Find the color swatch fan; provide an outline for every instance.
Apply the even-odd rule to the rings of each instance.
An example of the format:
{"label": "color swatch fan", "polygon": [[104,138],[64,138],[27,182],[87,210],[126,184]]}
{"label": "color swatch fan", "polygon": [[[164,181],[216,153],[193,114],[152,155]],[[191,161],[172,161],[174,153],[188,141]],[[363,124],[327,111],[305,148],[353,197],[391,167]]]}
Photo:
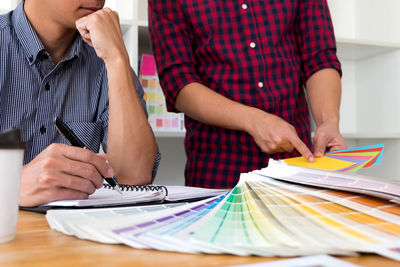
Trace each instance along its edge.
{"label": "color swatch fan", "polygon": [[384,144],[375,145],[362,147],[343,150],[336,151],[325,154],[325,156],[319,158],[315,158],[315,161],[311,163],[307,161],[304,157],[298,157],[286,159],[282,160],[287,164],[292,165],[312,168],[326,170],[342,172],[351,171],[356,171],[362,168],[366,168],[381,162],[384,146]]}

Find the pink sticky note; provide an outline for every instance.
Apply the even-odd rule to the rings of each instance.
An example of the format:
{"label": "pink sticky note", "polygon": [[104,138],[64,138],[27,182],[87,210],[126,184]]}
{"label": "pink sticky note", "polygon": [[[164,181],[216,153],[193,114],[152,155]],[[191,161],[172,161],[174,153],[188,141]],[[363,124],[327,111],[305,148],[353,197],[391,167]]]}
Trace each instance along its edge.
{"label": "pink sticky note", "polygon": [[141,60],[141,66],[140,75],[147,76],[155,76],[156,74],[156,65],[155,61],[154,56],[145,54],[143,54]]}
{"label": "pink sticky note", "polygon": [[167,128],[171,127],[171,120],[169,119],[165,119],[164,123],[165,121],[165,127]]}
{"label": "pink sticky note", "polygon": [[161,119],[156,119],[156,127],[160,128],[163,127],[163,120]]}
{"label": "pink sticky note", "polygon": [[172,127],[174,128],[178,128],[178,119],[176,118],[172,120]]}

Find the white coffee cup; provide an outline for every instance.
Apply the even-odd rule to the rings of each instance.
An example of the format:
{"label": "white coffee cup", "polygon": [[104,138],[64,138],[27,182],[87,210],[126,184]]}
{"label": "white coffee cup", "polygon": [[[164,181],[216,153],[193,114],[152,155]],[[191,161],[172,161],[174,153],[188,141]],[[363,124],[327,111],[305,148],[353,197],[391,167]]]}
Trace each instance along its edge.
{"label": "white coffee cup", "polygon": [[19,129],[11,129],[0,134],[0,206],[1,204],[0,213],[0,244],[14,239],[16,230],[18,214],[18,208],[20,189],[21,172],[23,163],[24,149],[25,145],[21,142]]}

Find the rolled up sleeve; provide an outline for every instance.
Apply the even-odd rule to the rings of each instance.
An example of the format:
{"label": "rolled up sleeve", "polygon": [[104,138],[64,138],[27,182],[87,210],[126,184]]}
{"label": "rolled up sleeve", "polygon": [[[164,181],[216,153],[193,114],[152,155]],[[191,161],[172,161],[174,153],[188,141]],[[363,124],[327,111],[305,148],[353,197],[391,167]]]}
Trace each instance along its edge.
{"label": "rolled up sleeve", "polygon": [[193,37],[190,27],[190,22],[185,19],[185,15],[178,1],[158,0],[149,0],[149,28],[152,46],[156,62],[161,86],[165,95],[167,107],[168,111],[172,111],[177,112],[175,105],[176,98],[182,88],[188,84],[201,81],[195,70],[195,57],[192,49]]}
{"label": "rolled up sleeve", "polygon": [[335,69],[342,75],[341,65],[336,54],[336,44],[333,27],[329,10],[326,0],[302,0],[299,4],[299,11],[295,29],[297,42],[302,63],[302,78],[305,83],[315,72],[325,68],[331,68]]}

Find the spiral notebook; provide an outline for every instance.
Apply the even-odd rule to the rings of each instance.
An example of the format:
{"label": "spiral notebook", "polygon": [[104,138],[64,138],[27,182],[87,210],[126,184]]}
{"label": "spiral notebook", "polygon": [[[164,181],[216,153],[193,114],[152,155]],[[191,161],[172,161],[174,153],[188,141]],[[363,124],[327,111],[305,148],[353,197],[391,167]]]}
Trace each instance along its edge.
{"label": "spiral notebook", "polygon": [[148,185],[142,186],[120,185],[122,190],[122,194],[121,194],[114,190],[111,186],[107,184],[103,184],[103,187],[95,191],[88,199],[78,200],[67,200],[55,201],[41,206],[44,207],[98,207],[117,206],[133,204],[153,202],[159,202],[163,200],[167,196],[168,192],[166,186]]}
{"label": "spiral notebook", "polygon": [[146,185],[142,186],[120,185],[122,189],[122,194],[120,194],[107,184],[103,184],[103,187],[95,191],[88,199],[80,200],[65,200],[52,202],[45,205],[39,206],[39,209],[26,209],[33,211],[38,211],[56,208],[79,208],[102,207],[122,206],[129,205],[152,203],[185,201],[195,200],[220,195],[226,193],[229,189],[213,189],[193,187],[183,186]]}

